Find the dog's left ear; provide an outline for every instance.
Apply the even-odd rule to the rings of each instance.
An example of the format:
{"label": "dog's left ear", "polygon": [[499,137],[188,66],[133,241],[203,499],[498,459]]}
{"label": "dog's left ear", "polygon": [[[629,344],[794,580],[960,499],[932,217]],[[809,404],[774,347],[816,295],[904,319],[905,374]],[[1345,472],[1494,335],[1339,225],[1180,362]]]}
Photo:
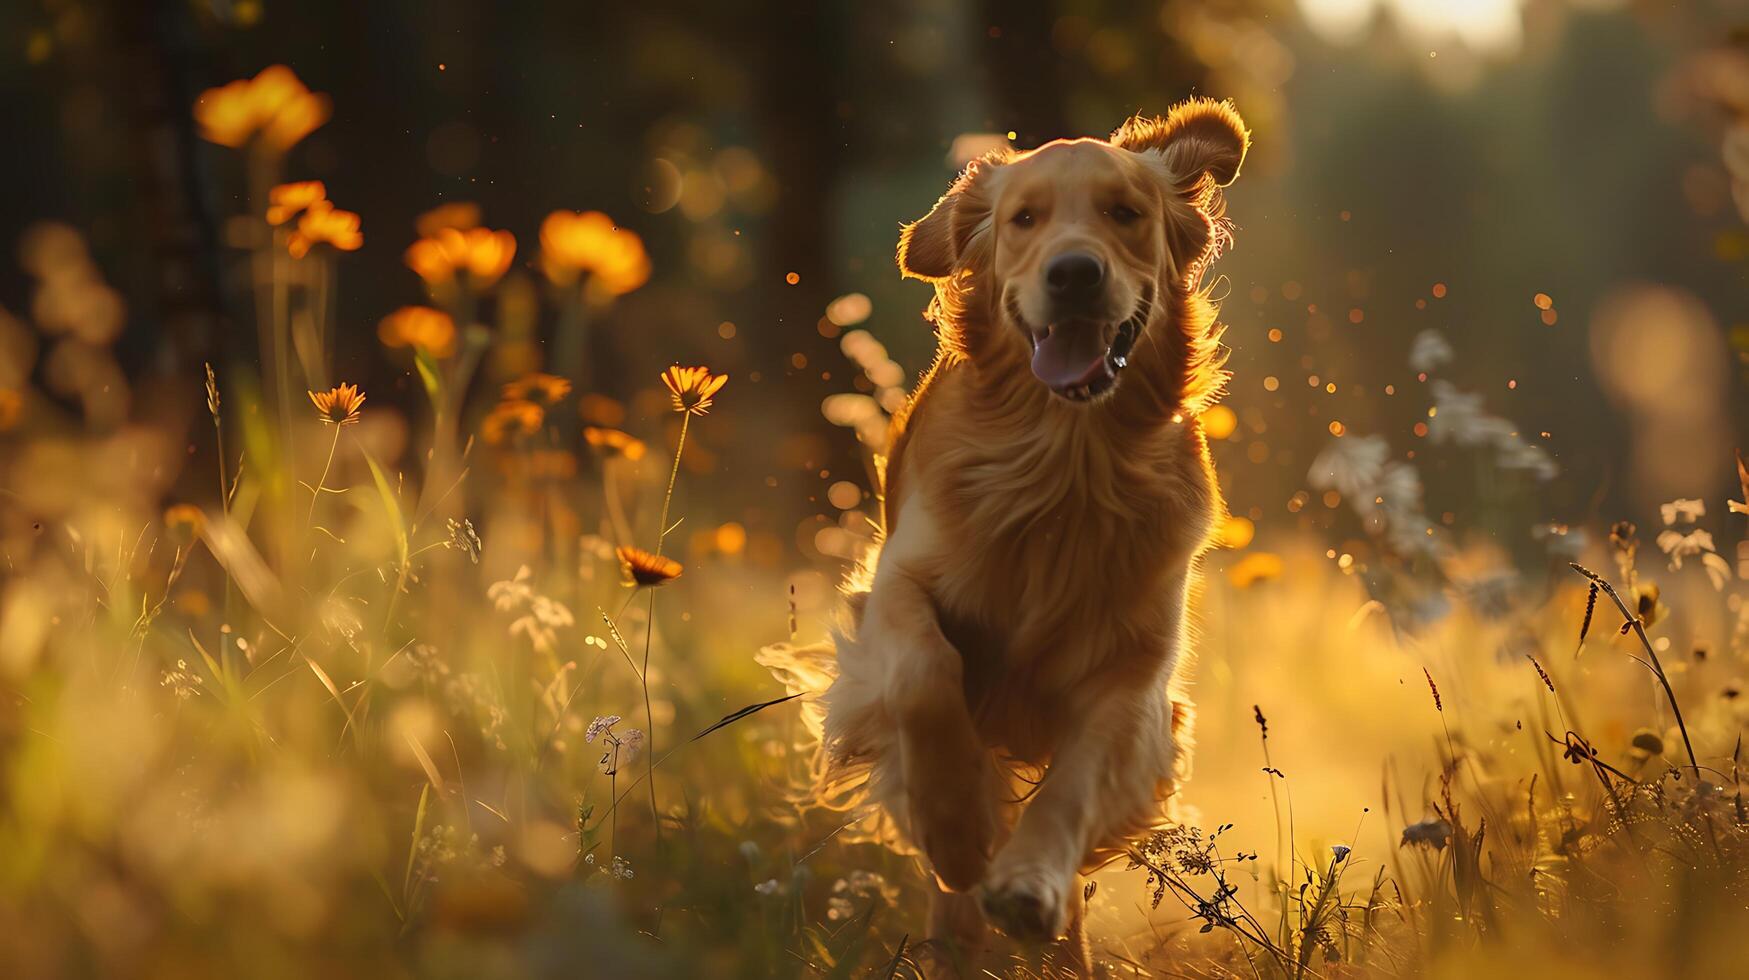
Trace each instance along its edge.
{"label": "dog's left ear", "polygon": [[1237,177],[1250,143],[1250,136],[1241,117],[1231,102],[1199,98],[1189,100],[1174,107],[1165,118],[1133,117],[1113,133],[1110,141],[1113,145],[1136,152],[1153,152],[1160,156],[1171,182],[1182,192],[1194,193],[1206,178],[1213,187],[1225,187]]}
{"label": "dog's left ear", "polygon": [[896,261],[906,277],[935,281],[952,278],[958,271],[975,264],[978,242],[987,239],[992,203],[990,188],[992,173],[1008,159],[1005,151],[997,151],[971,162],[925,217],[902,227]]}

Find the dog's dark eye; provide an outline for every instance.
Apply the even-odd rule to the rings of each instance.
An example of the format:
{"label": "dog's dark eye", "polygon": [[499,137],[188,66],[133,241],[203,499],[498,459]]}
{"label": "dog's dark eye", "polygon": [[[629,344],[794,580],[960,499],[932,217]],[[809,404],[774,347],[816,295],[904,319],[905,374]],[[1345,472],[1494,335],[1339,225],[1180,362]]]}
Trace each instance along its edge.
{"label": "dog's dark eye", "polygon": [[1129,225],[1140,219],[1141,215],[1139,211],[1124,205],[1119,205],[1110,209],[1109,216],[1120,225]]}
{"label": "dog's dark eye", "polygon": [[1032,226],[1034,222],[1034,215],[1028,210],[1022,209],[1014,214],[1010,220],[1015,226],[1023,228],[1028,228]]}

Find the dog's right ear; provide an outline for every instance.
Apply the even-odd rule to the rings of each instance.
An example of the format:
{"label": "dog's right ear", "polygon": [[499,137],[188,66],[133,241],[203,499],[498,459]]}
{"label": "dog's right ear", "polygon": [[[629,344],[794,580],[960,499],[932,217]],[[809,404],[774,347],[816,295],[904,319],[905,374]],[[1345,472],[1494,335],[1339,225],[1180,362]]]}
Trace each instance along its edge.
{"label": "dog's right ear", "polygon": [[993,201],[989,192],[992,174],[1007,158],[1006,151],[997,151],[972,162],[924,218],[903,226],[898,244],[897,261],[904,276],[931,281],[949,279],[962,269],[973,266],[978,243],[987,238]]}

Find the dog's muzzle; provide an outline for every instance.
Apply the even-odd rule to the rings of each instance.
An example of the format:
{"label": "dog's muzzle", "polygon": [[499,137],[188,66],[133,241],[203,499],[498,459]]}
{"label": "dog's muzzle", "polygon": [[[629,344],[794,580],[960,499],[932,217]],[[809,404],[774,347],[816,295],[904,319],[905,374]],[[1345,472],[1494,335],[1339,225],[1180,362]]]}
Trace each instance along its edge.
{"label": "dog's muzzle", "polygon": [[1036,329],[1028,325],[1016,307],[1009,311],[1027,331],[1033,347],[1032,372],[1057,395],[1073,401],[1088,401],[1110,391],[1115,385],[1119,374],[1127,365],[1131,351],[1147,321],[1152,305],[1152,294],[1145,292],[1135,311],[1129,318],[1115,324],[1085,319],[1064,319]]}

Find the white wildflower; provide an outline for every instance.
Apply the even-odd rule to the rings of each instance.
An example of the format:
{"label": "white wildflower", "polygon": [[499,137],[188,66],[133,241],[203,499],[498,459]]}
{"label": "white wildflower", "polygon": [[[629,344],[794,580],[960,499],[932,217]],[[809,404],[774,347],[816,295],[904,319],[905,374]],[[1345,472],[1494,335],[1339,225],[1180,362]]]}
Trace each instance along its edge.
{"label": "white wildflower", "polygon": [[1434,401],[1434,407],[1428,423],[1429,437],[1436,443],[1453,442],[1462,447],[1479,447],[1493,445],[1512,434],[1513,426],[1507,421],[1485,412],[1483,394],[1462,392],[1449,382],[1437,380],[1430,385]]}
{"label": "white wildflower", "polygon": [[1558,475],[1559,468],[1541,447],[1525,442],[1515,434],[1510,434],[1497,443],[1496,464],[1503,469],[1527,472],[1540,481],[1546,482]]}
{"label": "white wildflower", "polygon": [[1454,351],[1449,342],[1439,330],[1427,329],[1417,334],[1412,343],[1408,359],[1408,363],[1411,369],[1419,373],[1425,373],[1433,371],[1452,360]]}
{"label": "white wildflower", "polygon": [[1657,535],[1656,543],[1669,559],[1671,570],[1680,570],[1684,559],[1716,551],[1713,538],[1710,532],[1703,529],[1697,529],[1687,534],[1667,529]]}
{"label": "white wildflower", "polygon": [[585,742],[593,743],[601,735],[611,733],[612,727],[620,721],[621,717],[617,715],[598,716],[590,723],[585,732]]}
{"label": "white wildflower", "polygon": [[1376,488],[1375,498],[1379,505],[1392,512],[1402,512],[1419,509],[1422,501],[1423,487],[1417,470],[1410,464],[1403,462],[1392,462],[1383,466]]}
{"label": "white wildflower", "polygon": [[519,568],[513,579],[493,583],[488,589],[488,597],[493,601],[495,608],[501,611],[509,611],[527,604],[534,594],[530,581],[532,577],[532,570],[525,564]]}
{"label": "white wildflower", "polygon": [[1313,487],[1323,490],[1333,489],[1351,500],[1372,500],[1376,494],[1390,450],[1387,440],[1382,436],[1339,436],[1324,448],[1314,460],[1307,478]]}
{"label": "white wildflower", "polygon": [[1660,511],[1663,523],[1667,526],[1683,523],[1692,523],[1705,516],[1706,510],[1704,499],[1680,498],[1660,505]]}
{"label": "white wildflower", "polygon": [[1701,555],[1701,562],[1715,590],[1722,591],[1732,578],[1732,573],[1730,565],[1724,558],[1713,552],[1708,552]]}

